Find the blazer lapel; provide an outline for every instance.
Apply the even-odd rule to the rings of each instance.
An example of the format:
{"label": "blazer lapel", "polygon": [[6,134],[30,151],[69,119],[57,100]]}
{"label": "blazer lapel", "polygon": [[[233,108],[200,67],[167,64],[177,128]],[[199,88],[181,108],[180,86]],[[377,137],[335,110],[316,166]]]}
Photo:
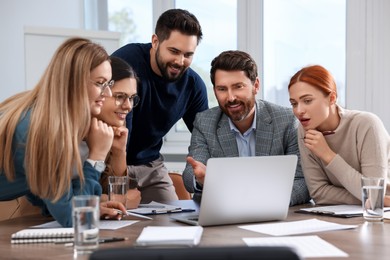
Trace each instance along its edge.
{"label": "blazer lapel", "polygon": [[273,137],[273,130],[272,119],[265,106],[264,103],[257,99],[257,108],[256,137],[256,141],[255,152],[256,156],[261,156],[270,155],[272,145]]}
{"label": "blazer lapel", "polygon": [[231,130],[229,126],[228,117],[224,114],[218,124],[217,135],[218,141],[223,152],[225,157],[238,157],[238,149],[234,133]]}

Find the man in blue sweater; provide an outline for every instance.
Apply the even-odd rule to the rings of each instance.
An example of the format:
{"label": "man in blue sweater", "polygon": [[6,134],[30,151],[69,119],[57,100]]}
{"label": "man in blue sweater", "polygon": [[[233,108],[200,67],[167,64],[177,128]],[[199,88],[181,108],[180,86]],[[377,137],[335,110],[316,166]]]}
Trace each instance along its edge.
{"label": "man in blue sweater", "polygon": [[129,132],[129,139],[127,147],[127,160],[129,176],[137,179],[142,198],[141,203],[147,203],[151,201],[164,201],[177,199],[176,193],[160,152],[164,137],[172,127],[182,118],[190,131],[192,131],[194,118],[197,113],[208,109],[207,93],[205,84],[198,74],[190,68],[194,53],[202,37],[201,27],[196,17],[188,11],[180,9],[170,9],[163,13],[158,19],[151,43],[144,44],[140,43],[133,43],[125,45],[112,54],[125,60],[133,67],[139,79],[138,86],[138,94],[140,98],[140,102],[127,117],[126,122]]}

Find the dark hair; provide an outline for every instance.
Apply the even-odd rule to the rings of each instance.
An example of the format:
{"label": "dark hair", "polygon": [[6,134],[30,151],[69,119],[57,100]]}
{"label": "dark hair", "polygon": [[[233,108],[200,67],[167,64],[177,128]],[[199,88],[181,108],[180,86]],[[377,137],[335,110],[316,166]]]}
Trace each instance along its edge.
{"label": "dark hair", "polygon": [[220,54],[212,60],[211,64],[210,75],[212,84],[215,85],[215,73],[218,69],[226,71],[244,71],[246,75],[254,84],[258,75],[256,62],[253,59],[248,53],[242,51],[234,50],[229,51],[225,51]]}
{"label": "dark hair", "polygon": [[304,82],[313,86],[317,88],[324,93],[325,97],[326,96],[333,92],[337,95],[337,91],[336,84],[333,77],[330,72],[323,67],[319,65],[314,65],[305,67],[300,70],[292,77],[288,86],[288,89],[294,84],[298,82]]}
{"label": "dark hair", "polygon": [[124,60],[118,57],[112,56],[109,58],[111,59],[112,75],[112,80],[117,81],[118,81],[125,78],[134,78],[138,81],[136,73],[132,67]]}
{"label": "dark hair", "polygon": [[199,44],[202,38],[202,30],[200,25],[196,17],[191,13],[186,10],[180,9],[170,9],[161,14],[161,15],[157,21],[155,29],[155,33],[161,42],[169,38],[172,31],[177,30],[183,34],[192,36],[193,35],[197,36],[197,43]]}

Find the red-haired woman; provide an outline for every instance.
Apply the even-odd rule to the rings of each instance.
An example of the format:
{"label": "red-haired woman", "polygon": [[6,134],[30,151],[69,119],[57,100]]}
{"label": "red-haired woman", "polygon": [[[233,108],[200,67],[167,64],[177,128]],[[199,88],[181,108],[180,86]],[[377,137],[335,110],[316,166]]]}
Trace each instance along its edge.
{"label": "red-haired woman", "polygon": [[[288,86],[290,101],[295,115],[301,123],[298,132],[298,140],[301,157],[301,162],[308,189],[313,200],[318,204],[361,204],[361,176],[383,177],[389,184],[390,146],[390,138],[381,120],[373,113],[345,109],[337,104],[337,89],[333,76],[323,67],[315,65],[303,68],[292,77]],[[390,197],[385,195],[385,206],[390,206]],[[390,190],[388,187],[386,194],[390,195]]]}

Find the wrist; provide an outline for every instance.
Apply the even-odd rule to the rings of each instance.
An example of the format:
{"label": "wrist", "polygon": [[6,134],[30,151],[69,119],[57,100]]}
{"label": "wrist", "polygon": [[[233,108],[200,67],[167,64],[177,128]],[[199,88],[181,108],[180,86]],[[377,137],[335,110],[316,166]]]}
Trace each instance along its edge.
{"label": "wrist", "polygon": [[105,162],[103,161],[105,160],[94,160],[89,158],[85,160],[87,161],[87,162],[100,173],[101,173],[105,170],[106,166]]}
{"label": "wrist", "polygon": [[121,155],[126,156],[126,149],[122,149],[113,147],[111,149],[111,154],[116,155],[116,156]]}

